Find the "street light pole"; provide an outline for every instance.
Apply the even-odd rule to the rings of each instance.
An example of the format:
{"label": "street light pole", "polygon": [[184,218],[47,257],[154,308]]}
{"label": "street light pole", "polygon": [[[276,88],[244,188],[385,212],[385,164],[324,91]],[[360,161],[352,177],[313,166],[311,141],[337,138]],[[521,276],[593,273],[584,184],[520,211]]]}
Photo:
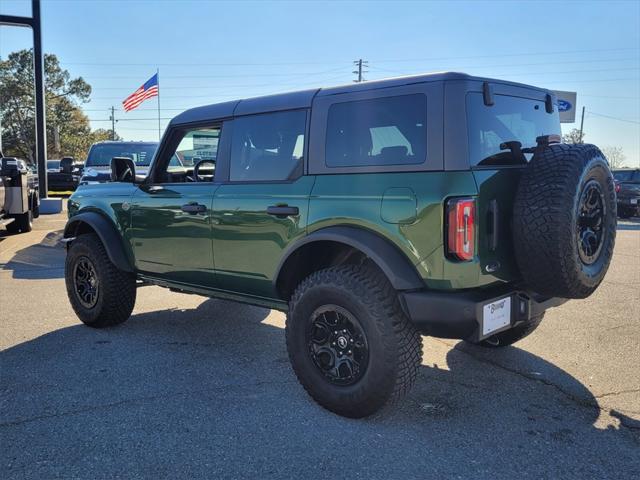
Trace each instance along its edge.
{"label": "street light pole", "polygon": [[34,62],[36,117],[36,155],[38,170],[39,194],[40,198],[46,198],[48,191],[48,183],[46,165],[47,151],[45,105],[44,64],[44,60],[42,48],[41,27],[41,19],[40,0],[32,0],[32,13],[33,23],[32,27],[34,47]]}

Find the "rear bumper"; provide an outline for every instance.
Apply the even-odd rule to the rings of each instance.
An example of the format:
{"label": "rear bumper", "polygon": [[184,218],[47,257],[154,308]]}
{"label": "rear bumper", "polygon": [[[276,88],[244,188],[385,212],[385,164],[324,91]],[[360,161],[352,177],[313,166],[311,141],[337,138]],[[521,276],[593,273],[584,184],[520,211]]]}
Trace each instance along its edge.
{"label": "rear bumper", "polygon": [[50,191],[73,191],[77,188],[78,184],[78,182],[49,182],[48,187]]}
{"label": "rear bumper", "polygon": [[443,338],[463,339],[477,341],[487,337],[482,335],[482,318],[483,306],[489,302],[511,296],[511,324],[503,329],[506,330],[524,322],[548,309],[565,303],[567,299],[552,297],[543,297],[531,292],[516,290],[511,286],[504,286],[498,288],[451,292],[430,291],[400,292],[400,301],[404,311],[411,321],[422,334]]}
{"label": "rear bumper", "polygon": [[618,196],[617,201],[618,206],[632,207],[636,208],[640,206],[640,197],[625,197],[621,198],[619,197]]}

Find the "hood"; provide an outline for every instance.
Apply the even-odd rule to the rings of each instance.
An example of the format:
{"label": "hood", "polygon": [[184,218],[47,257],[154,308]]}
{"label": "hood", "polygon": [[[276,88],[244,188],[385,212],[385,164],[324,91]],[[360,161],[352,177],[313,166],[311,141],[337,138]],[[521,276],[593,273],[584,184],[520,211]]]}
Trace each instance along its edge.
{"label": "hood", "polygon": [[[110,166],[88,166],[87,168],[86,166],[82,175],[82,181],[105,182],[110,181],[111,170]],[[150,166],[141,166],[135,168],[136,177],[146,177],[149,171]]]}

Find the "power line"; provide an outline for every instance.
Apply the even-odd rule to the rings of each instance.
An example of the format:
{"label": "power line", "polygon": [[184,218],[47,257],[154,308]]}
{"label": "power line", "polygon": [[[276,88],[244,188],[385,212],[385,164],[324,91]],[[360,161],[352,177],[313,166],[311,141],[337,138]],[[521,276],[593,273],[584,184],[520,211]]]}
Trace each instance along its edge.
{"label": "power line", "polygon": [[[265,83],[246,83],[240,84],[236,83],[230,84],[220,84],[208,86],[207,85],[201,86],[189,86],[169,87],[163,87],[172,89],[185,88],[249,88],[269,87],[275,85],[279,86],[300,85],[308,85],[312,84],[317,85],[318,82],[325,82],[343,78],[343,74],[337,76],[335,75],[324,78],[315,78],[311,81],[298,80],[284,81]],[[131,83],[124,86],[114,87],[93,87],[97,89],[128,89],[132,87]],[[344,68],[340,69],[344,71]]]}
{"label": "power line", "polygon": [[[214,93],[202,95],[186,95],[188,94],[169,96],[163,96],[163,99],[170,98],[205,98],[228,97],[241,99],[243,94],[233,93],[222,93],[214,92]],[[293,85],[297,88],[321,88],[318,84],[289,82],[273,84],[275,83],[250,86],[251,85],[237,86],[238,87],[251,87],[255,88],[266,87],[284,87]],[[91,100],[122,100],[122,97],[92,97]],[[335,77],[324,79],[323,82],[331,82],[338,79],[343,79],[343,74]],[[261,96],[279,92],[264,93],[255,93],[250,96]],[[189,87],[192,88],[220,88],[220,86],[215,87]],[[235,88],[237,87],[229,85],[228,88]],[[186,87],[178,87],[183,90]],[[105,89],[111,89],[111,87],[107,87]],[[123,91],[126,87],[122,87]]]}
{"label": "power line", "polygon": [[[131,118],[133,119],[121,118],[120,118],[114,121],[118,123],[130,121],[136,122],[134,121],[149,121],[153,120],[154,121],[158,119],[159,118],[155,117],[153,118]],[[91,122],[113,122],[112,118],[104,119],[96,119],[88,117]],[[170,120],[174,117],[161,117],[161,120]],[[184,110],[186,109],[182,109],[180,110]]]}
{"label": "power line", "polygon": [[600,117],[606,118],[619,121],[635,124],[640,124],[640,121],[633,120],[629,119],[626,119],[609,115],[598,113],[591,111],[587,111],[590,115],[594,115]]}
{"label": "power line", "polygon": [[632,100],[640,100],[640,97],[634,97],[628,96],[630,97],[622,96],[610,96],[602,95],[582,94],[583,93],[579,94],[584,97],[600,98],[607,99],[611,99]]}
{"label": "power line", "polygon": [[[523,63],[495,64],[490,65],[482,64],[482,65],[446,67],[438,67],[437,70],[463,70],[475,68],[515,68],[533,66],[560,65],[590,63],[598,63],[619,62],[636,61],[640,62],[640,57],[635,57],[631,58],[609,59],[595,60],[569,61],[548,62]],[[404,75],[408,74],[408,70],[397,70],[382,68],[375,65],[370,67],[371,69],[391,73]]]}
{"label": "power line", "polygon": [[[219,93],[210,93],[212,94],[196,95],[175,95],[165,96],[162,98],[169,99],[198,98],[206,98],[210,99],[223,98],[232,98],[243,99],[242,95],[235,93],[227,93],[223,94]],[[573,80],[550,81],[550,83],[558,84],[559,83],[595,83],[602,82],[625,81],[636,81],[640,80],[640,77],[626,77],[624,78],[594,79],[590,80],[581,79]],[[91,100],[122,100],[122,96],[112,96],[110,97],[92,97]],[[256,96],[270,95],[275,92],[267,92],[265,93],[256,93]]]}
{"label": "power line", "polygon": [[[59,62],[65,65],[84,65],[107,66],[214,66],[263,66],[332,65],[345,64],[341,61],[339,62],[225,62],[211,63],[197,62],[193,63],[165,62],[130,62],[126,63],[110,62]],[[375,60],[376,63],[389,63],[442,60],[480,58],[513,57],[528,56],[553,55],[589,53],[602,52],[627,51],[638,51],[640,48],[619,48],[579,50],[532,52],[527,52],[504,54],[434,57],[427,57],[407,59],[389,59]]]}
{"label": "power line", "polygon": [[639,51],[640,48],[634,47],[632,48],[597,49],[592,50],[554,51],[553,52],[549,51],[534,53],[523,53],[501,54],[476,55],[466,56],[430,57],[406,59],[371,60],[376,64],[381,63],[391,63],[408,62],[425,61],[442,60],[461,59],[484,58],[509,57],[534,56],[538,56],[543,55],[547,56],[551,55],[555,56],[565,54],[593,53],[598,52],[627,51]]}
{"label": "power line", "polygon": [[[269,73],[258,73],[252,72],[250,76],[253,77],[290,77],[316,75],[323,75],[345,70],[343,65],[339,67],[327,70],[310,72]],[[248,73],[238,73],[236,74],[207,74],[199,75],[195,74],[177,75],[163,75],[163,79],[192,78],[231,78],[246,77]],[[87,74],[86,77],[100,79],[138,79],[141,75],[99,75]]]}
{"label": "power line", "polygon": [[[634,67],[603,69],[574,70],[560,71],[534,72],[506,72],[496,73],[492,75],[499,76],[507,75],[516,76],[549,75],[584,73],[617,72],[620,71],[640,71],[640,66]],[[192,85],[166,86],[162,87],[166,90],[201,89],[234,88],[254,88],[275,85],[272,83],[267,84],[225,85]],[[355,62],[358,69],[352,72],[358,76],[356,82],[360,82],[364,80],[363,75],[369,72],[363,69],[368,66],[366,61],[362,61],[362,66],[359,66],[359,60]],[[129,88],[129,86],[124,86],[120,87],[93,87],[98,90],[121,90]],[[290,81],[286,84],[276,84],[285,86],[292,83]]]}

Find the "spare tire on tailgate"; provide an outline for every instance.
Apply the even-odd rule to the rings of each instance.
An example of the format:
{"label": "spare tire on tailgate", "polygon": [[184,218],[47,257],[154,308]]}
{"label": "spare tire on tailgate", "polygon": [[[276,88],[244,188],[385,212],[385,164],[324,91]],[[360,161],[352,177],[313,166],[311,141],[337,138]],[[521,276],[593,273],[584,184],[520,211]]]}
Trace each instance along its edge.
{"label": "spare tire on tailgate", "polygon": [[616,231],[616,201],[614,183],[606,158],[596,146],[583,144],[579,145],[554,144],[538,149],[521,177],[515,199],[513,214],[513,236],[517,263],[526,286],[539,294],[567,298],[586,298],[598,287],[606,273],[613,253]]}

